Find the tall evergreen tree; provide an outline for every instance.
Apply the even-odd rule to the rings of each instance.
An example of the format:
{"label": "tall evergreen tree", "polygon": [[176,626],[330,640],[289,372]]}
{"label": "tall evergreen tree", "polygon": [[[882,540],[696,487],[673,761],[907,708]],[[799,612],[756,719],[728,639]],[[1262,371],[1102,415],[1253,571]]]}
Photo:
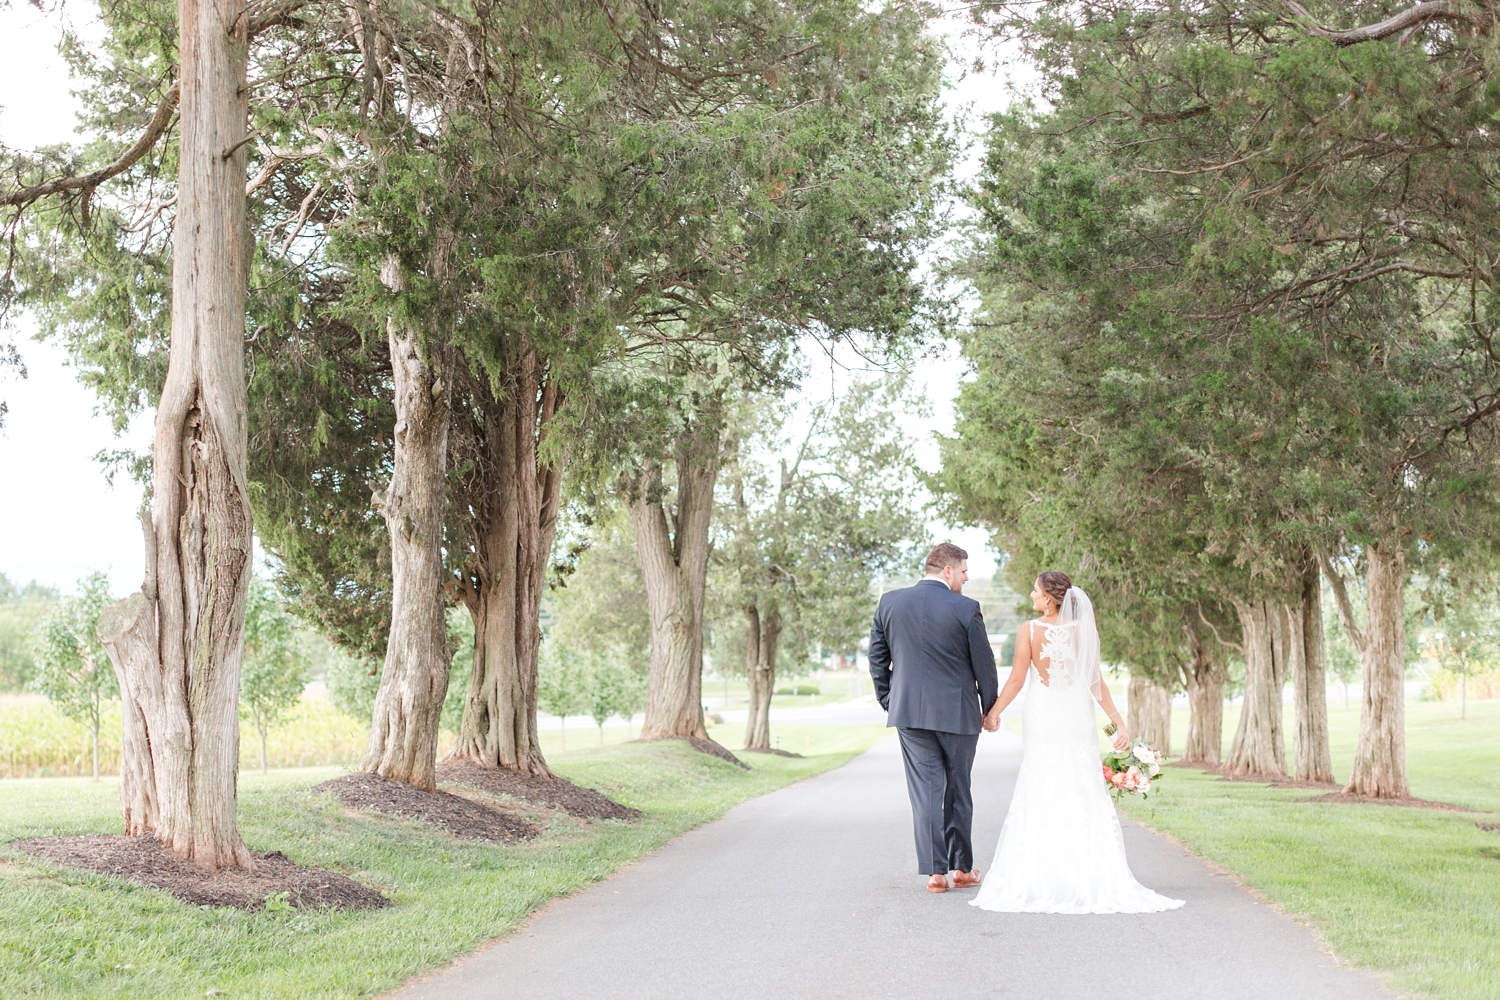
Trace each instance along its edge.
{"label": "tall evergreen tree", "polygon": [[[1147,1],[1114,6],[1108,17],[1066,4],[987,8],[992,24],[1022,39],[1042,67],[1049,113],[1016,112],[997,121],[983,205],[993,239],[986,262],[1004,292],[1004,308],[1050,346],[1031,354],[1059,360],[1048,419],[1123,449],[1154,439],[1160,460],[1139,468],[1192,479],[1206,550],[1224,553],[1247,575],[1233,590],[1247,663],[1247,718],[1228,765],[1247,772],[1277,772],[1280,683],[1298,685],[1298,775],[1326,777],[1316,562],[1352,548],[1367,568],[1367,623],[1356,639],[1365,664],[1367,705],[1349,792],[1388,796],[1405,795],[1401,723],[1403,589],[1409,562],[1453,545],[1487,545],[1493,526],[1492,476],[1497,372],[1486,318],[1492,292],[1480,262],[1492,241],[1492,207],[1475,179],[1487,172],[1488,147],[1462,141],[1488,113],[1489,25],[1436,5],[1393,17],[1379,4],[1183,7]],[[1141,502],[1161,496],[1143,474]]]}

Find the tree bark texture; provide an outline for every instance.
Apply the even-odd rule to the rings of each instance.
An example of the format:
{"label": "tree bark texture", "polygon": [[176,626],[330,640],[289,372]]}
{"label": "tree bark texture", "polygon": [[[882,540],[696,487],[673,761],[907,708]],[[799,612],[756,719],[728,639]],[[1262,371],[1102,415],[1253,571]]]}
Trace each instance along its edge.
{"label": "tree bark texture", "polygon": [[674,736],[707,739],[701,697],[704,604],[710,547],[709,533],[718,465],[718,432],[689,431],[680,439],[676,454],[677,488],[675,516],[669,523],[659,466],[648,467],[635,485],[629,508],[646,594],[651,627],[648,688],[642,738]]}
{"label": "tree bark texture", "polygon": [[153,834],[173,855],[208,870],[253,864],[237,828],[238,706],[245,608],[251,571],[252,518],[246,482],[248,402],[244,367],[245,299],[250,240],[246,217],[247,31],[243,0],[179,0],[180,104],[179,179],[174,219],[171,336],[168,370],[157,412],[153,450],[152,512],[146,526],[146,568],[142,590],[108,611],[100,630],[120,682],[124,711],[121,804],[127,835]]}
{"label": "tree bark texture", "polygon": [[1171,691],[1165,686],[1151,681],[1144,674],[1132,673],[1129,680],[1127,690],[1128,727],[1132,735],[1140,738],[1166,755],[1170,753]]}
{"label": "tree bark texture", "polygon": [[1406,580],[1404,553],[1398,541],[1371,544],[1367,550],[1366,627],[1358,644],[1362,663],[1363,697],[1359,742],[1346,793],[1383,798],[1400,798],[1409,796],[1405,767],[1404,722],[1405,625],[1404,588]]}
{"label": "tree bark texture", "polygon": [[1285,617],[1279,605],[1264,599],[1234,604],[1241,623],[1246,667],[1245,691],[1239,725],[1225,769],[1228,773],[1247,776],[1285,777],[1287,773],[1284,748],[1282,684],[1285,674],[1276,661],[1285,655]]}
{"label": "tree bark texture", "polygon": [[486,379],[470,380],[469,395],[471,421],[464,434],[469,471],[462,485],[466,501],[458,505],[470,535],[470,553],[456,587],[474,622],[474,653],[458,741],[448,758],[471,760],[483,766],[512,768],[543,777],[551,777],[540,746],[537,724],[537,702],[540,605],[556,527],[563,460],[549,461],[541,455],[550,425],[563,401],[554,384],[546,379],[533,349],[516,359],[502,397],[497,398]]}
{"label": "tree bark texture", "polygon": [[[392,478],[385,491],[372,499],[385,518],[391,541],[392,569],[392,616],[387,651],[373,713],[372,725],[363,770],[428,791],[436,790],[436,751],[441,711],[447,687],[451,659],[445,622],[443,535],[446,492],[451,379],[421,355],[416,334],[394,317],[387,321],[396,408]],[[387,285],[399,284],[392,264],[388,264]]]}
{"label": "tree bark texture", "polygon": [[749,710],[745,741],[745,750],[770,750],[769,711],[774,692],[776,664],[781,626],[780,613],[773,607],[763,612],[754,604],[747,607],[747,648],[746,665],[749,684]]}
{"label": "tree bark texture", "polygon": [[1211,640],[1206,640],[1190,627],[1187,632],[1193,656],[1187,671],[1187,690],[1189,701],[1189,721],[1187,743],[1182,761],[1217,766],[1222,758],[1224,683],[1224,668]]}
{"label": "tree bark texture", "polygon": [[1323,783],[1333,782],[1330,741],[1328,726],[1321,581],[1316,561],[1309,557],[1303,562],[1301,600],[1298,608],[1290,609],[1295,655],[1288,660],[1295,692],[1296,728],[1294,743],[1295,777],[1299,780]]}

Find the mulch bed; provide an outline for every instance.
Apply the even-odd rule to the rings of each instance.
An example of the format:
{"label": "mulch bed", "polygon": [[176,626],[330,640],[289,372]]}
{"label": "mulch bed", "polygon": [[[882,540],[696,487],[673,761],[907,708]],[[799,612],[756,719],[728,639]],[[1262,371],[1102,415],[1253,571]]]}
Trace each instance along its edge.
{"label": "mulch bed", "polygon": [[775,748],[747,748],[744,752],[760,753],[795,758],[800,758],[804,755]]}
{"label": "mulch bed", "polygon": [[527,821],[490,806],[444,791],[426,792],[404,783],[391,780],[369,773],[354,773],[316,785],[312,790],[331,793],[345,806],[416,819],[442,828],[455,836],[488,840],[499,843],[513,843],[532,838],[541,832],[537,827]]}
{"label": "mulch bed", "polygon": [[1163,766],[1191,768],[1206,774],[1217,775],[1219,781],[1253,783],[1272,787],[1310,790],[1319,789],[1341,790],[1342,785],[1332,782],[1320,782],[1301,780],[1284,775],[1279,777],[1265,774],[1238,774],[1225,772],[1222,765],[1209,765],[1198,762],[1189,763],[1181,762],[1173,762]]}
{"label": "mulch bed", "polygon": [[729,750],[711,739],[692,737],[682,737],[664,736],[637,739],[631,742],[643,743],[658,742],[665,740],[681,740],[688,743],[696,750],[734,764],[746,770],[751,769]]}
{"label": "mulch bed", "polygon": [[468,761],[439,764],[437,775],[439,781],[466,785],[494,795],[503,795],[561,810],[576,818],[635,820],[643,815],[640,811],[615,802],[596,790],[576,785],[560,777],[546,779],[507,768],[490,768]]}
{"label": "mulch bed", "polygon": [[1462,806],[1409,797],[1401,798],[1389,798],[1357,795],[1340,792],[1334,792],[1302,800],[1303,802],[1314,803],[1324,802],[1331,803],[1367,804],[1462,812],[1471,812],[1476,811]]}
{"label": "mulch bed", "polygon": [[34,857],[119,878],[150,888],[162,890],[189,904],[255,911],[264,909],[268,895],[286,893],[285,902],[303,908],[364,909],[387,906],[389,901],[380,893],[341,874],[302,867],[290,861],[281,852],[253,853],[255,862],[253,870],[234,868],[208,873],[167,853],[155,838],[97,834],[15,841],[11,845]]}
{"label": "mulch bed", "polygon": [[1326,793],[1299,800],[1306,803],[1370,804],[1449,811],[1470,812],[1475,811],[1465,807],[1409,797],[1403,798],[1387,798],[1347,794],[1342,791],[1343,786],[1337,783],[1301,781],[1290,778],[1277,779],[1265,776],[1227,774],[1214,767],[1199,767],[1203,772],[1219,774],[1218,780],[1229,782],[1245,782],[1261,784],[1269,787],[1311,790],[1318,789],[1331,789]]}
{"label": "mulch bed", "polygon": [[1483,831],[1496,833],[1500,833],[1500,824],[1486,823],[1477,823],[1476,826]]}
{"label": "mulch bed", "polygon": [[1343,787],[1337,783],[1333,782],[1320,782],[1299,780],[1288,777],[1284,778],[1273,778],[1265,776],[1247,775],[1233,775],[1221,773],[1218,780],[1229,782],[1244,782],[1260,784],[1270,787],[1311,790],[1320,789],[1338,790]]}

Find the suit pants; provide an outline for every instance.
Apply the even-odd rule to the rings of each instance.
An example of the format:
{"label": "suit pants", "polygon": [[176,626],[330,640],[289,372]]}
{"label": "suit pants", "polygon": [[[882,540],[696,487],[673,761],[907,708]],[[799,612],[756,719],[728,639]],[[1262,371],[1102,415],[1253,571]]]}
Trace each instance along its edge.
{"label": "suit pants", "polygon": [[945,874],[951,870],[971,871],[974,867],[971,834],[973,807],[971,788],[971,774],[979,735],[900,727],[898,733],[902,749],[909,795],[913,810],[914,830],[919,872],[926,875]]}

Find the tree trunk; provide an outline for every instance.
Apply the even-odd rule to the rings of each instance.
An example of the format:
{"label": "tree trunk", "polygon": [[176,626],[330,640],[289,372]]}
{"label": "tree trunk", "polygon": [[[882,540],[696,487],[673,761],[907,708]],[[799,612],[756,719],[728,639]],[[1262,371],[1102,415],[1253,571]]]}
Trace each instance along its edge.
{"label": "tree trunk", "polygon": [[[122,757],[119,792],[126,835],[140,836],[155,832],[159,819],[157,772],[165,773],[165,757],[177,749],[164,744],[153,748],[147,733],[155,733],[158,739],[165,738],[164,701],[162,697],[154,607],[140,591],[102,612],[98,626],[99,638],[109,653],[122,697]],[[149,516],[141,515],[149,539],[151,532]],[[148,725],[147,709],[153,711]]]}
{"label": "tree trunk", "polygon": [[1385,798],[1399,798],[1409,796],[1405,767],[1404,723],[1405,622],[1404,591],[1406,576],[1403,551],[1397,541],[1372,544],[1367,549],[1367,615],[1360,648],[1364,689],[1359,742],[1346,793]]}
{"label": "tree trunk", "polygon": [[1317,563],[1309,557],[1303,562],[1300,606],[1291,610],[1294,656],[1288,661],[1294,684],[1296,705],[1295,776],[1298,780],[1325,783],[1333,782],[1327,710],[1321,583]]}
{"label": "tree trunk", "polygon": [[1167,688],[1146,678],[1143,674],[1132,672],[1127,687],[1128,728],[1133,735],[1142,739],[1165,754],[1170,754],[1171,691]]}
{"label": "tree trunk", "polygon": [[245,609],[251,571],[252,518],[247,489],[247,389],[244,372],[245,290],[251,244],[246,220],[247,28],[243,0],[180,0],[178,10],[180,103],[179,178],[173,232],[172,314],[169,365],[157,412],[153,450],[152,513],[146,525],[146,568],[142,590],[108,611],[99,628],[120,681],[126,716],[120,799],[127,835],[153,834],[171,854],[208,870],[253,864],[237,828],[238,702]]}
{"label": "tree trunk", "polygon": [[267,746],[267,739],[266,728],[264,724],[257,722],[257,728],[260,744],[260,755],[261,767],[263,775],[268,774]]}
{"label": "tree trunk", "polygon": [[99,737],[100,723],[97,713],[93,719],[92,738],[92,775],[94,780],[98,781],[100,776],[99,769]]}
{"label": "tree trunk", "polygon": [[459,738],[448,759],[471,760],[483,766],[517,769],[541,777],[552,777],[541,749],[537,720],[537,702],[540,605],[556,527],[563,463],[538,457],[562,398],[552,383],[544,381],[535,350],[530,350],[512,367],[514,377],[503,399],[497,399],[485,380],[472,380],[469,389],[475,416],[470,457],[475,459],[465,493],[473,498],[469,506],[470,553],[457,587],[474,623],[474,653]]}
{"label": "tree trunk", "polygon": [[1245,692],[1240,721],[1225,770],[1232,775],[1286,777],[1282,716],[1283,712],[1282,689],[1277,679],[1285,674],[1276,665],[1276,655],[1283,640],[1280,634],[1284,622],[1276,607],[1263,599],[1250,602],[1236,602],[1235,607],[1241,623],[1246,664]]}
{"label": "tree trunk", "polygon": [[[759,608],[752,602],[745,607],[746,621],[746,646],[745,663],[747,687],[747,724],[745,740],[745,749],[753,748],[762,691],[759,680],[761,630]],[[760,739],[765,740],[768,734],[762,734]]]}
{"label": "tree trunk", "polygon": [[745,750],[770,750],[769,709],[774,693],[776,662],[781,626],[780,614],[774,607],[761,616],[753,606],[749,610],[756,636],[751,645],[754,655],[747,651],[747,670],[750,680],[750,699],[746,733]]}
{"label": "tree trunk", "polygon": [[1223,703],[1224,675],[1223,667],[1211,642],[1198,635],[1196,629],[1188,628],[1187,632],[1193,653],[1193,658],[1187,673],[1187,688],[1189,700],[1189,729],[1183,762],[1217,766],[1222,758]]}
{"label": "tree trunk", "polygon": [[675,517],[669,525],[659,467],[649,467],[635,484],[629,507],[647,599],[651,627],[648,687],[642,738],[679,736],[707,740],[701,697],[703,617],[710,543],[709,536],[719,445],[717,428],[708,432],[700,427],[682,435],[677,450],[677,489]]}
{"label": "tree trunk", "polygon": [[[451,661],[445,620],[443,542],[451,380],[420,356],[416,335],[393,318],[387,323],[396,408],[392,478],[384,492],[373,499],[385,518],[392,543],[392,616],[387,651],[375,704],[369,742],[362,769],[430,792],[436,789],[436,745]],[[393,290],[400,290],[399,264],[388,262],[381,276]]]}
{"label": "tree trunk", "polygon": [[1293,647],[1292,636],[1292,626],[1287,605],[1279,602],[1267,602],[1267,612],[1270,620],[1273,675],[1273,682],[1278,702],[1282,707],[1277,719],[1284,720],[1284,692],[1290,673],[1288,662]]}

